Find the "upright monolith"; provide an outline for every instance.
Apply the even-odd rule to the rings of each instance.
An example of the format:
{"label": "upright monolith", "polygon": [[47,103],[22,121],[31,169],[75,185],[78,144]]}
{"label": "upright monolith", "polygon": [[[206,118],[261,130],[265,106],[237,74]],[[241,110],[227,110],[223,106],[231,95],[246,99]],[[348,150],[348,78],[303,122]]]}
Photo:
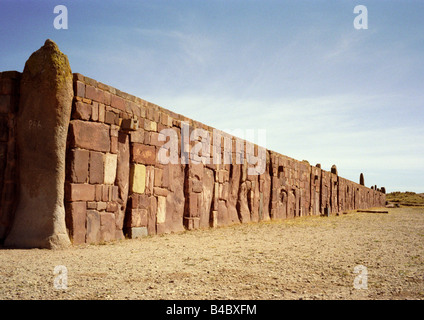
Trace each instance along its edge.
{"label": "upright monolith", "polygon": [[32,54],[26,63],[22,77],[19,108],[17,120],[18,169],[19,175],[19,200],[12,228],[5,242],[6,246],[26,248],[40,247],[45,248],[58,248],[70,245],[70,240],[66,229],[64,203],[65,161],[67,135],[72,106],[73,92],[72,72],[67,58],[53,41],[47,40],[42,48]]}

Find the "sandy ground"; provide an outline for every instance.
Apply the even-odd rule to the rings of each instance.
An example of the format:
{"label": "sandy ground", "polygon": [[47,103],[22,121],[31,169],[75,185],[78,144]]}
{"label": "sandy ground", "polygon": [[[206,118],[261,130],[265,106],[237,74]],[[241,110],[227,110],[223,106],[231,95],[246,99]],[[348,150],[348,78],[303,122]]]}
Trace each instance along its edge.
{"label": "sandy ground", "polygon": [[[59,251],[39,250],[12,250],[0,249],[0,299],[267,299],[424,299],[424,208],[398,208],[389,210],[389,214],[367,213],[350,213],[345,215],[328,217],[305,217],[292,220],[268,222],[158,236],[94,246],[75,247]],[[361,273],[353,272],[358,265],[366,266],[367,275],[367,289],[355,289],[355,279],[364,279],[364,268]],[[60,274],[53,274],[57,265],[65,266],[67,271],[67,289],[59,288],[64,285]],[[358,282],[359,287],[364,286],[365,282]]]}

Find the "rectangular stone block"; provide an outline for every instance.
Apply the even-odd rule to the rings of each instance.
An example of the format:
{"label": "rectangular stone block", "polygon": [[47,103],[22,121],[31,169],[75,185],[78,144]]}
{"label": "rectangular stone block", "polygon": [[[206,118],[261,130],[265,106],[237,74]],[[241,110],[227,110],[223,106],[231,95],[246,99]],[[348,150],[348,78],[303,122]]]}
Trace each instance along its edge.
{"label": "rectangular stone block", "polygon": [[72,203],[67,203],[65,207],[66,211],[66,226],[70,229],[70,233],[73,244],[80,244],[85,243],[86,233],[86,202],[70,202]]}
{"label": "rectangular stone block", "polygon": [[113,201],[109,201],[107,204],[106,209],[107,212],[110,212],[117,213],[118,209],[118,203],[117,203]]}
{"label": "rectangular stone block", "polygon": [[118,114],[111,111],[105,111],[105,117],[104,122],[108,124],[119,125],[119,116]]}
{"label": "rectangular stone block", "polygon": [[103,186],[99,184],[98,184],[96,185],[95,186],[95,201],[102,201],[102,196]]}
{"label": "rectangular stone block", "polygon": [[88,163],[90,154],[88,150],[76,149],[71,150],[69,155],[68,170],[68,174],[71,182],[78,183],[83,183],[87,181],[88,173]]}
{"label": "rectangular stone block", "polygon": [[125,111],[125,103],[124,99],[120,97],[115,95],[111,95],[111,106],[114,108],[116,108],[122,111]]}
{"label": "rectangular stone block", "polygon": [[92,86],[87,84],[85,88],[85,98],[99,102],[102,102],[101,94],[101,90],[98,89]]}
{"label": "rectangular stone block", "polygon": [[94,185],[86,184],[77,184],[71,183],[67,185],[68,192],[67,193],[69,197],[67,200],[70,201],[94,201],[95,197],[95,187]]}
{"label": "rectangular stone block", "polygon": [[156,162],[156,148],[153,146],[144,145],[144,144],[133,143],[132,146],[132,157],[134,162],[141,164],[150,165],[154,165]]}
{"label": "rectangular stone block", "polygon": [[145,192],[146,180],[146,168],[144,165],[138,164],[133,164],[131,165],[130,178],[130,186],[131,192],[136,193],[142,194]]}
{"label": "rectangular stone block", "polygon": [[117,154],[118,152],[118,137],[111,136],[111,145],[110,152],[114,154]]}
{"label": "rectangular stone block", "polygon": [[91,106],[91,119],[94,121],[98,121],[99,119],[99,104],[97,102],[93,102]]}
{"label": "rectangular stone block", "polygon": [[85,96],[85,84],[83,82],[79,81],[74,81],[73,85],[74,87],[74,95],[79,97],[84,98]]}
{"label": "rectangular stone block", "polygon": [[75,103],[74,101],[74,106],[72,114],[72,119],[89,120],[91,116],[92,110],[92,109],[91,105],[80,101],[76,101]]}
{"label": "rectangular stone block", "polygon": [[147,220],[148,210],[146,209],[131,209],[126,220],[126,226],[129,227],[138,227],[147,226]]}
{"label": "rectangular stone block", "polygon": [[101,122],[104,122],[105,120],[105,106],[104,104],[100,104],[98,105],[99,109],[99,120],[97,121]]}
{"label": "rectangular stone block", "polygon": [[122,124],[121,122],[121,127],[123,130],[134,131],[138,130],[139,124],[138,120],[131,118],[129,119],[123,119]]}
{"label": "rectangular stone block", "polygon": [[117,154],[113,154],[107,153],[106,155],[105,153],[104,170],[104,184],[114,184],[116,178],[117,162]]}
{"label": "rectangular stone block", "polygon": [[90,151],[90,183],[93,184],[102,184],[104,180],[104,154],[99,152],[94,151]]}
{"label": "rectangular stone block", "polygon": [[130,142],[132,143],[136,143],[143,144],[144,142],[144,130],[139,129],[139,130],[131,132],[130,133]]}
{"label": "rectangular stone block", "polygon": [[101,233],[100,228],[101,230],[100,213],[95,210],[87,210],[87,218],[86,225],[87,227],[86,242],[90,244],[95,244],[100,242],[101,238]]}
{"label": "rectangular stone block", "polygon": [[132,239],[136,239],[148,236],[148,232],[147,227],[131,227],[126,230],[126,234],[128,238]]}
{"label": "rectangular stone block", "polygon": [[157,224],[164,223],[166,219],[166,197],[164,196],[158,196],[157,199]]}
{"label": "rectangular stone block", "polygon": [[168,194],[168,190],[164,188],[157,187],[153,187],[153,194],[156,196],[161,196],[166,197]]}
{"label": "rectangular stone block", "polygon": [[144,130],[149,131],[155,131],[153,132],[157,131],[157,123],[153,121],[145,119],[144,122]]}
{"label": "rectangular stone block", "polygon": [[101,213],[100,214],[100,240],[103,241],[110,241],[115,240],[115,228],[116,230],[115,223],[115,216],[113,213],[103,212]]}
{"label": "rectangular stone block", "polygon": [[98,212],[103,211],[107,209],[107,202],[99,201],[100,202],[96,202],[97,206],[96,208]]}
{"label": "rectangular stone block", "polygon": [[90,150],[104,152],[109,152],[110,148],[110,143],[109,128],[106,124],[85,121],[79,120],[74,120],[70,122],[70,134],[71,146],[77,147]]}

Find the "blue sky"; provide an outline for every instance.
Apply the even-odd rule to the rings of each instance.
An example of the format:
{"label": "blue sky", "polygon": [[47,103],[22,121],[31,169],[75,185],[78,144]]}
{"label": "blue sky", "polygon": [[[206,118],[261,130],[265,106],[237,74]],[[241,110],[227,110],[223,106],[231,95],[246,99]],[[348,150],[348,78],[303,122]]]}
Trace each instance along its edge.
{"label": "blue sky", "polygon": [[[326,171],[335,163],[341,176],[359,182],[359,173],[364,172],[366,186],[385,186],[388,191],[424,191],[424,1],[282,1],[260,0],[134,1],[38,1],[0,0],[0,70],[23,70],[24,64],[31,53],[41,47],[47,38],[54,40],[69,58],[73,72],[78,72],[169,109],[222,130],[245,129],[267,129],[267,148],[300,160],[306,159],[313,165],[319,162]],[[68,30],[55,30],[53,8],[60,3],[68,8]],[[360,4],[368,8],[368,30],[358,30],[353,27],[354,7]]]}

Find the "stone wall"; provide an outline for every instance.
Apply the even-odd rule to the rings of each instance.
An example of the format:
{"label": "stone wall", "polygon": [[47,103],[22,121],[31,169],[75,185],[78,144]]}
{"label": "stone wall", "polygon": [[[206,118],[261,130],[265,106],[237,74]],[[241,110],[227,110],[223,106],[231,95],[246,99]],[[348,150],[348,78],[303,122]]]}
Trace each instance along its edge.
{"label": "stone wall", "polygon": [[1,243],[9,232],[17,202],[17,186],[16,163],[16,140],[15,132],[16,124],[15,117],[18,109],[19,99],[19,89],[21,73],[14,71],[0,72],[0,241]]}
{"label": "stone wall", "polygon": [[[299,161],[266,149],[266,168],[264,173],[259,175],[248,175],[248,162],[237,164],[236,159],[239,155],[235,146],[241,142],[244,147],[244,159],[248,159],[247,142],[218,131],[222,136],[221,147],[221,164],[205,164],[190,158],[187,164],[183,160],[198,141],[188,141],[188,150],[179,151],[180,164],[161,164],[157,158],[160,148],[169,140],[161,139],[161,130],[173,129],[178,137],[178,147],[181,143],[182,123],[188,123],[189,134],[199,128],[208,132],[212,141],[217,131],[213,128],[79,74],[74,74],[74,89],[75,95],[69,133],[68,164],[66,192],[67,224],[74,243],[95,243],[128,237],[132,238],[149,235],[273,219],[284,219],[310,215],[322,215],[341,213],[348,210],[381,206],[385,204],[385,197],[381,192],[364,187],[303,161]],[[229,140],[232,147],[231,154],[226,154],[224,136]],[[259,146],[253,145],[254,156],[258,156]],[[223,164],[226,156],[232,159],[231,163]]]}
{"label": "stone wall", "polygon": [[[66,227],[73,244],[94,243],[195,229],[225,226],[233,224],[263,221],[271,219],[287,219],[301,216],[337,214],[349,210],[383,206],[385,202],[385,195],[375,188],[371,189],[338,176],[336,167],[326,171],[305,161],[296,160],[238,138],[77,73],[73,73],[73,88],[74,94],[67,138],[64,195]],[[18,110],[21,74],[17,72],[5,72],[0,75],[0,241],[5,239],[12,224],[16,205],[19,200],[17,193],[19,183],[16,176],[15,117]],[[177,149],[177,162],[165,163],[158,158],[165,143]],[[262,165],[261,174],[251,174],[253,160]],[[201,144],[200,158],[192,153]],[[16,149],[28,147],[24,145]],[[171,151],[165,155],[171,156]]]}

